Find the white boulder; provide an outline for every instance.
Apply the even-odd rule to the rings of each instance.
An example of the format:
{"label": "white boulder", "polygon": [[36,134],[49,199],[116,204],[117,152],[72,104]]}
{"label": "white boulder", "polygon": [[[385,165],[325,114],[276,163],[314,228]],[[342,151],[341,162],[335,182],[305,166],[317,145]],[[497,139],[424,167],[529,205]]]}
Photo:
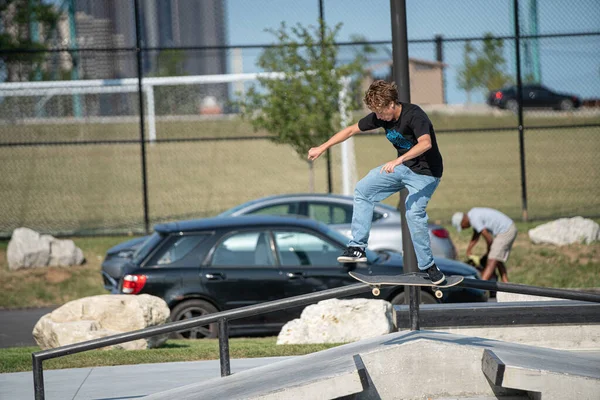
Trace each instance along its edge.
{"label": "white boulder", "polygon": [[592,220],[581,217],[575,217],[571,218],[563,218],[540,225],[535,228],[529,230],[528,234],[532,242],[536,244],[545,243],[559,246],[577,243],[588,244],[600,239],[600,225]]}
{"label": "white boulder", "polygon": [[[41,349],[48,349],[150,327],[168,322],[170,311],[166,303],[161,298],[145,294],[140,295],[102,295],[83,298],[69,302],[50,313],[45,315],[38,321],[33,330],[33,336]],[[167,340],[167,336],[160,336],[123,343],[108,347],[114,349],[136,350],[157,347],[161,345]]]}
{"label": "white boulder", "polygon": [[37,232],[28,228],[16,228],[13,233],[8,245],[7,252],[8,265],[10,270],[14,270],[26,268],[34,268],[50,266],[64,266],[79,265],[85,261],[82,250],[77,248],[72,240],[60,240],[48,235],[41,235]]}
{"label": "white boulder", "polygon": [[389,333],[395,331],[393,320],[391,303],[383,300],[357,299],[342,300],[330,299],[309,306],[304,309],[300,318],[291,321],[284,325],[277,339],[277,344],[345,343],[352,342]]}

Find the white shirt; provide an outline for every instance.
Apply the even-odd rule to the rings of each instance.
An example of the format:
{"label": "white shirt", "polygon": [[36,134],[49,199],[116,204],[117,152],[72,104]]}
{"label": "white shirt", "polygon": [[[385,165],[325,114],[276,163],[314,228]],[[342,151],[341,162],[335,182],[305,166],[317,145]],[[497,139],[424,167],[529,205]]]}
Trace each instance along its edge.
{"label": "white shirt", "polygon": [[497,210],[489,208],[472,208],[467,214],[471,225],[475,231],[480,232],[484,229],[486,229],[494,236],[508,231],[511,226],[512,226],[513,222],[508,216]]}

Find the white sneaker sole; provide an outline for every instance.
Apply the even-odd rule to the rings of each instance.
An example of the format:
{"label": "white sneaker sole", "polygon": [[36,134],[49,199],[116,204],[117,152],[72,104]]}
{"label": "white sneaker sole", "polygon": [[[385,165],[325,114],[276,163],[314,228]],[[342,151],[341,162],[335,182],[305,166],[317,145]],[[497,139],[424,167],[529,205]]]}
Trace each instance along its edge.
{"label": "white sneaker sole", "polygon": [[352,263],[367,262],[367,258],[365,257],[358,258],[354,257],[351,257],[341,256],[337,258],[337,261],[341,263]]}

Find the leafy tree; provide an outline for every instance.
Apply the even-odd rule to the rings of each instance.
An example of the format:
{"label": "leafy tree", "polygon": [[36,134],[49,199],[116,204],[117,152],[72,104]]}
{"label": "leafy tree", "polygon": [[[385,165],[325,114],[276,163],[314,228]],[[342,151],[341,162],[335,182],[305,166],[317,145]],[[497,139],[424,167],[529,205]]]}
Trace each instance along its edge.
{"label": "leafy tree", "polygon": [[475,47],[469,42],[465,43],[464,56],[464,62],[462,67],[458,72],[458,86],[466,91],[468,96],[468,102],[470,102],[470,93],[474,90],[481,90],[483,93],[506,86],[508,84],[512,83],[512,79],[510,75],[505,73],[506,67],[506,60],[503,55],[504,46],[503,40],[494,38],[491,33],[486,33],[483,41],[481,49]]}
{"label": "leafy tree", "polygon": [[[277,45],[267,49],[260,55],[257,64],[262,70],[283,73],[282,79],[259,78],[259,85],[252,86],[245,95],[244,99],[234,103],[240,109],[243,118],[249,120],[255,130],[263,129],[273,134],[271,138],[274,142],[291,145],[301,159],[305,159],[308,149],[323,142],[339,129],[338,104],[338,94],[342,88],[341,77],[363,77],[363,66],[366,61],[365,53],[373,50],[367,47],[363,47],[356,51],[351,61],[342,65],[338,60],[338,47],[335,43],[335,38],[341,27],[340,23],[330,30],[321,19],[318,27],[304,27],[299,24],[289,28],[283,22],[277,30],[266,30],[277,38]],[[321,42],[321,32],[324,38]],[[349,99],[354,97],[349,93]]]}
{"label": "leafy tree", "polygon": [[[0,60],[6,72],[6,81],[23,81],[30,80],[35,72],[40,70],[42,64],[45,60],[46,54],[42,52],[31,52],[31,50],[47,50],[50,39],[49,34],[56,25],[59,15],[51,4],[46,4],[41,0],[1,0],[0,5],[0,48],[10,51],[0,54]],[[38,40],[34,39],[32,29],[39,28],[40,34]],[[35,26],[30,25],[35,20]]]}
{"label": "leafy tree", "polygon": [[463,60],[463,68],[458,71],[458,87],[466,91],[467,95],[467,104],[471,104],[471,95],[472,91],[476,89],[478,84],[478,80],[475,74],[475,62],[474,57],[475,49],[468,40],[465,44]]}

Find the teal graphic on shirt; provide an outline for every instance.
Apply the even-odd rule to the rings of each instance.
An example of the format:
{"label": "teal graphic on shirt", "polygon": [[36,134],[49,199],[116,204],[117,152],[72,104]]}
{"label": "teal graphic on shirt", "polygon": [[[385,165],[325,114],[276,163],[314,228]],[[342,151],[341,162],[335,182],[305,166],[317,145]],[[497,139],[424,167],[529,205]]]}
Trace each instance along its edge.
{"label": "teal graphic on shirt", "polygon": [[391,130],[387,130],[386,128],[386,136],[387,138],[395,147],[405,149],[410,149],[412,146],[411,142],[404,138],[401,133],[400,133],[393,129]]}

